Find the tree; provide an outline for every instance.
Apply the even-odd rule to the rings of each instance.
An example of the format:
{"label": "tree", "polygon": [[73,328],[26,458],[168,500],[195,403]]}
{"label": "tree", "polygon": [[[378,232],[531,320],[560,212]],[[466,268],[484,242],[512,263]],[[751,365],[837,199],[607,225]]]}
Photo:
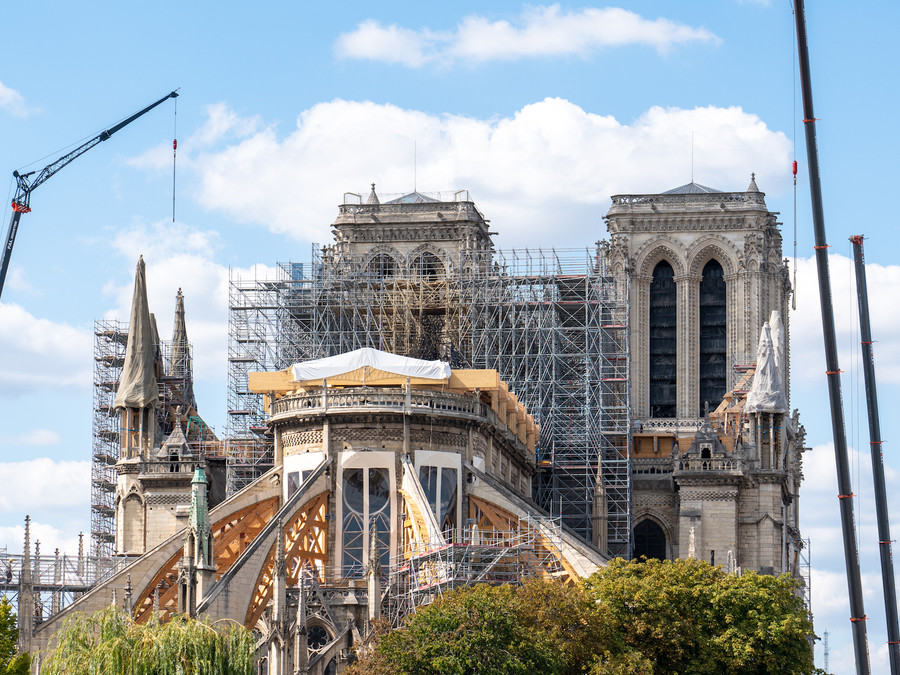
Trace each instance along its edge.
{"label": "tree", "polygon": [[10,662],[5,672],[8,675],[30,675],[31,657],[28,652],[16,655]]}
{"label": "tree", "polygon": [[651,560],[626,562],[617,558],[585,581],[586,590],[605,610],[610,629],[621,635],[631,649],[640,653],[652,663],[654,673],[678,673],[713,674],[810,673],[814,670],[812,650],[809,641],[813,628],[808,610],[796,593],[797,583],[786,575],[776,577],[748,571],[740,575],[727,574],[722,569],[694,559],[667,561]]}
{"label": "tree", "polygon": [[476,586],[447,593],[440,600],[411,614],[400,629],[391,632],[381,625],[373,641],[358,652],[359,659],[350,672],[354,675],[475,675],[501,673],[540,673],[549,675],[588,672],[592,664],[597,664],[596,675],[650,675],[649,664],[638,654],[634,654],[621,638],[607,629],[604,611],[581,585],[565,585],[555,581],[529,580],[521,586]]}
{"label": "tree", "polygon": [[441,600],[413,614],[401,629],[387,633],[376,647],[379,671],[399,674],[434,675],[450,675],[500,673],[528,675],[535,673],[561,673],[561,660],[544,636],[531,634],[515,611],[514,595],[516,589],[511,586],[490,586],[482,585],[450,593]]}
{"label": "tree", "polygon": [[214,626],[207,622],[178,617],[162,624],[154,616],[145,624],[137,624],[131,617],[115,607],[110,607],[90,615],[77,613],[68,619],[57,636],[55,650],[41,670],[49,675],[59,675],[75,673],[116,673],[120,675],[236,675],[252,675],[255,671],[256,649],[253,634],[242,626],[232,623]]}
{"label": "tree", "polygon": [[517,587],[478,586],[452,592],[408,617],[401,628],[392,632],[384,628],[365,646],[351,672],[355,675],[478,675],[482,673],[587,673],[595,675],[755,674],[804,674],[813,672],[812,652],[808,638],[812,633],[811,620],[792,579],[747,572],[738,577],[698,560],[629,562],[614,560],[580,585],[534,580]]}
{"label": "tree", "polygon": [[16,615],[11,604],[6,597],[0,598],[0,673],[4,673],[8,665],[15,654],[18,634]]}

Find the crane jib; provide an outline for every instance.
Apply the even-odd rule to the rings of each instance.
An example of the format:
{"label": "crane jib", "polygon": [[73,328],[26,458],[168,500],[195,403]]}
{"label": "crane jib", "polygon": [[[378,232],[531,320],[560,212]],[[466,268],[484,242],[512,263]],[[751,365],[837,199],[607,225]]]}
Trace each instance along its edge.
{"label": "crane jib", "polygon": [[17,171],[12,172],[17,184],[16,193],[12,202],[12,215],[7,233],[6,242],[0,258],[0,296],[2,293],[21,214],[30,212],[30,194],[40,185],[70,163],[99,143],[106,140],[115,133],[170,98],[175,98],[179,95],[175,90],[160,99],[91,139],[43,168],[32,182],[28,180],[35,172],[21,174]]}

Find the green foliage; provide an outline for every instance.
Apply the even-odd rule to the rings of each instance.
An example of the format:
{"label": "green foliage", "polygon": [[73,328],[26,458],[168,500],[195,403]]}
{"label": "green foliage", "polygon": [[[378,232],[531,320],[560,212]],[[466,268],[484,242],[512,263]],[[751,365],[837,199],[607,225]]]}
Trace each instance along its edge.
{"label": "green foliage", "polygon": [[177,618],[161,624],[154,616],[145,624],[136,624],[130,616],[112,606],[91,615],[77,614],[68,619],[58,636],[55,650],[41,670],[49,675],[115,673],[119,675],[252,675],[255,671],[255,643],[251,633],[237,623],[214,627],[207,622]]}
{"label": "green foliage", "polygon": [[813,633],[809,615],[791,580],[747,572],[737,577],[697,560],[630,562],[615,560],[582,584],[565,586],[556,582],[530,581],[519,587],[476,587],[452,592],[408,617],[402,628],[392,632],[384,628],[361,650],[351,672],[355,675],[476,675],[483,673],[587,673],[594,675],[804,674],[813,672],[812,652],[807,637]]}
{"label": "green foliage", "polygon": [[6,670],[6,675],[29,675],[31,663],[31,658],[30,654],[26,652],[15,656],[10,662]]}
{"label": "green foliage", "polygon": [[398,674],[449,675],[504,673],[508,675],[561,672],[561,663],[544,636],[531,634],[515,611],[514,588],[510,586],[493,587],[480,586],[450,594],[445,601],[416,613],[403,629],[389,633],[379,646],[396,666]]}
{"label": "green foliage", "polygon": [[606,610],[611,629],[623,636],[629,648],[640,653],[652,663],[655,673],[735,674],[752,673],[810,673],[813,669],[813,657],[808,638],[813,632],[811,620],[802,600],[795,594],[796,583],[785,575],[776,577],[749,572],[736,576],[696,559],[670,561],[649,560],[645,562],[614,560],[585,582],[588,591]]}
{"label": "green foliage", "polygon": [[0,598],[0,672],[4,672],[13,657],[15,652],[18,635],[16,615],[11,604],[6,597]]}

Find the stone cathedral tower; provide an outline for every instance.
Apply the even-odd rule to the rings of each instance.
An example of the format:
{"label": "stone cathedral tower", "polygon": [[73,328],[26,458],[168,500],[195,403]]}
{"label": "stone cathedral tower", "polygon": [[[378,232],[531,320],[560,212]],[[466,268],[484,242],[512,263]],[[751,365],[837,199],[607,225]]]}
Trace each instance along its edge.
{"label": "stone cathedral tower", "polygon": [[[802,544],[797,527],[797,499],[804,432],[796,415],[788,415],[789,369],[789,333],[786,328],[791,290],[777,214],[769,211],[753,176],[745,192],[724,192],[693,183],[657,195],[614,195],[607,217],[612,267],[630,278],[630,386],[634,423],[633,514],[635,554],[657,557],[697,557],[719,564],[775,572],[795,570],[797,554]],[[746,404],[748,391],[766,385],[782,395],[777,406]],[[765,378],[756,354],[763,335],[770,336],[770,323],[777,340],[766,343],[779,367],[768,365]]]}

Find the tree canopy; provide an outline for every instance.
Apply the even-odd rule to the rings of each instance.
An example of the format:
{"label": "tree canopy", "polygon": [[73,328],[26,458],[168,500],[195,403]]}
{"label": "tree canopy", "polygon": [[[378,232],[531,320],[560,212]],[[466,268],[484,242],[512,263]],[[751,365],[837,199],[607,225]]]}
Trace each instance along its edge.
{"label": "tree canopy", "polygon": [[212,626],[208,622],[178,617],[162,624],[153,616],[146,624],[138,624],[127,614],[112,606],[90,615],[77,613],[68,619],[56,638],[55,649],[41,670],[49,675],[79,673],[115,673],[123,675],[251,675],[255,672],[256,650],[253,635],[242,626],[234,623]]}
{"label": "tree canopy", "polygon": [[581,584],[565,585],[537,580],[515,587],[478,586],[448,593],[438,601],[410,615],[399,630],[383,632],[351,671],[358,675],[478,675],[482,673],[589,673],[593,675],[660,675],[682,673],[743,675],[813,673],[812,622],[803,601],[796,595],[796,582],[786,576],[776,577],[747,572],[739,576],[725,573],[722,568],[692,560],[629,562],[615,560]]}
{"label": "tree canopy", "polygon": [[0,598],[0,673],[5,672],[10,662],[15,655],[18,632],[17,628],[16,615],[11,604],[6,597]]}

